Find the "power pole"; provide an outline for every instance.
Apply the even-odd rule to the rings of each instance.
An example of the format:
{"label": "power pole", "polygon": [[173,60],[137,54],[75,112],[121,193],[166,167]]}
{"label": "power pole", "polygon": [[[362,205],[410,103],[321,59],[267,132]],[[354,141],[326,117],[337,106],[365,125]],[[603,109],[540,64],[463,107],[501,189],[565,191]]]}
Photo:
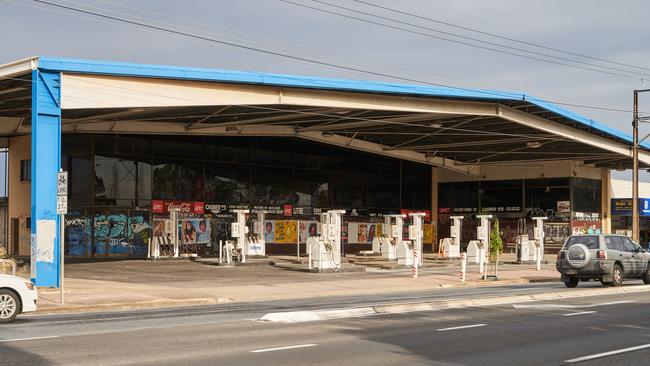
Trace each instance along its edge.
{"label": "power pole", "polygon": [[[638,166],[638,152],[639,144],[638,129],[640,118],[639,119],[638,102],[638,94],[644,92],[650,92],[650,89],[633,90],[633,120],[632,124],[633,130],[633,145],[632,149],[633,159],[633,174],[632,185],[633,183],[632,191],[633,195],[632,200],[632,240],[638,243],[640,238],[639,207],[638,208],[639,201],[639,197],[638,189],[639,185]],[[648,134],[643,140],[649,136]]]}
{"label": "power pole", "polygon": [[633,131],[633,164],[632,191],[633,195],[632,200],[632,240],[639,243],[639,209],[638,205],[639,201],[638,192],[638,144],[639,146],[638,137],[638,90],[634,90],[633,95],[633,119],[632,123]]}

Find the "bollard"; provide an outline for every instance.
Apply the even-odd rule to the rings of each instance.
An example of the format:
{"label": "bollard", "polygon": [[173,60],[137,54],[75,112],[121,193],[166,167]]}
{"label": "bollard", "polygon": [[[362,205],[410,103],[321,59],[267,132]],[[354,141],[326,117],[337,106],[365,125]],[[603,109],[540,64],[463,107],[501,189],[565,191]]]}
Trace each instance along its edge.
{"label": "bollard", "polygon": [[460,279],[462,283],[465,283],[465,278],[467,261],[467,257],[465,252],[461,253],[461,266]]}
{"label": "bollard", "polygon": [[484,273],[484,263],[485,255],[483,246],[482,245],[479,249],[479,273],[482,274]]}
{"label": "bollard", "polygon": [[418,269],[417,252],[414,248],[413,253],[413,261],[412,274],[412,278],[417,278],[418,276]]}
{"label": "bollard", "polygon": [[537,246],[536,251],[537,251],[536,269],[538,271],[542,270],[541,269],[541,258],[543,255],[543,253],[541,253],[541,246]]}

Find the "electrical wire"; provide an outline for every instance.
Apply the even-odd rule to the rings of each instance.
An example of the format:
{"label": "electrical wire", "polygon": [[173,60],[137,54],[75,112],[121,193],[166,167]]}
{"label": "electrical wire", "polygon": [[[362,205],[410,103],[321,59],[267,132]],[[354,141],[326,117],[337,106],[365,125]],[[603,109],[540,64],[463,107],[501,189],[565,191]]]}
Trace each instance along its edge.
{"label": "electrical wire", "polygon": [[[643,77],[620,73],[624,72],[630,73],[630,71],[617,69],[605,66],[594,66],[597,67],[618,70],[621,72],[615,72],[596,69],[592,67],[581,66],[542,58],[494,48],[434,35],[397,26],[341,13],[304,4],[288,0],[278,0],[280,1],[289,4],[325,13],[379,26],[391,29],[398,30],[426,37],[481,49],[504,54],[516,56],[533,60],[574,68],[626,78],[639,79]],[[434,29],[400,21],[381,16],[376,15],[316,0],[309,0],[314,2],[327,4],[330,6],[382,19],[387,19],[393,22],[405,24],[419,28],[448,34],[452,33],[439,31]],[[491,42],[477,40],[472,38],[458,35],[452,35],[455,37],[470,39],[489,44],[496,44]],[[547,57],[568,60],[560,57],[544,55]],[[512,47],[500,45],[498,46],[511,49],[517,49]],[[535,51],[522,51],[534,54],[540,54]],[[573,60],[569,60],[573,62],[585,63]],[[645,76],[650,74],[641,74]]]}
{"label": "electrical wire", "polygon": [[[261,49],[225,42],[218,40],[191,34],[144,23],[119,18],[104,14],[98,13],[40,0],[35,0],[36,2],[85,14],[138,26],[137,30],[141,27],[162,31],[187,37],[197,38],[203,40],[226,45],[270,54],[278,56],[322,65],[337,68],[384,77],[423,84],[438,86],[459,90],[464,90],[493,95],[500,95],[498,93],[484,90],[480,90],[456,87],[438,83],[429,82],[382,73],[356,68],[351,68],[343,65],[321,62],[317,60],[313,60]],[[566,103],[558,101],[548,100],[544,100],[553,103],[563,105],[569,105],[574,107],[604,110],[619,112],[631,112],[623,109],[595,106],[574,103]],[[15,3],[19,5],[25,5],[21,3]],[[73,15],[66,12],[65,15]],[[116,24],[112,22],[106,22],[110,24]]]}
{"label": "electrical wire", "polygon": [[584,54],[547,46],[541,44],[496,34],[480,30],[480,29],[462,26],[430,17],[426,17],[412,13],[366,1],[360,0],[352,0],[352,1],[377,8],[400,14],[405,15],[419,19],[428,21],[468,31],[497,38],[504,40],[539,48],[570,55],[608,63],[650,71],[650,68],[646,67],[638,66],[591,56]]}

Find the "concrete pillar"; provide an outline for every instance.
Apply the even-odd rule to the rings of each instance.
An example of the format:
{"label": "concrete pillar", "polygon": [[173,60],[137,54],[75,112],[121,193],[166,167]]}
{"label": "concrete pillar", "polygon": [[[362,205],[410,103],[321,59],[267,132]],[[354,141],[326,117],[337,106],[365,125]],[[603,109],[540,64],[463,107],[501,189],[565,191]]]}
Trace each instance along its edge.
{"label": "concrete pillar", "polygon": [[438,193],[439,171],[439,167],[432,167],[431,176],[431,220],[432,222],[434,235],[433,236],[432,250],[437,250],[438,236]]}
{"label": "concrete pillar", "polygon": [[608,169],[601,169],[601,221],[602,229],[603,233],[611,233],[611,198],[613,193],[611,179],[611,171]]}
{"label": "concrete pillar", "polygon": [[60,73],[43,71],[37,69],[32,72],[32,111],[31,115],[32,143],[32,155],[31,214],[32,219],[31,230],[31,274],[32,280],[37,286],[54,287],[60,287],[60,267],[59,220],[56,210],[57,182],[56,177],[61,165],[61,142]]}

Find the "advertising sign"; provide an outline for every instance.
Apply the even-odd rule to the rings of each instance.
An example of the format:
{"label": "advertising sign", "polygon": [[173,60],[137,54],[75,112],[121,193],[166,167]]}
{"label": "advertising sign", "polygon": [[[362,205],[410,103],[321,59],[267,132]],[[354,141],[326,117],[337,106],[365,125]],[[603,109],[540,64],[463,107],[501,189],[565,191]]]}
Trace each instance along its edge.
{"label": "advertising sign", "polygon": [[152,209],[153,213],[160,214],[168,214],[170,210],[178,209],[181,214],[194,214],[203,215],[205,212],[205,204],[201,202],[182,201],[152,200]]}
{"label": "advertising sign", "polygon": [[280,244],[295,244],[297,240],[297,222],[290,220],[276,220],[275,223],[274,234],[274,238],[273,242]]}
{"label": "advertising sign", "polygon": [[[632,216],[632,199],[626,198],[617,198],[611,200],[611,210],[612,215],[628,216]],[[639,214],[642,216],[650,216],[650,199],[646,198],[639,198]]]}

